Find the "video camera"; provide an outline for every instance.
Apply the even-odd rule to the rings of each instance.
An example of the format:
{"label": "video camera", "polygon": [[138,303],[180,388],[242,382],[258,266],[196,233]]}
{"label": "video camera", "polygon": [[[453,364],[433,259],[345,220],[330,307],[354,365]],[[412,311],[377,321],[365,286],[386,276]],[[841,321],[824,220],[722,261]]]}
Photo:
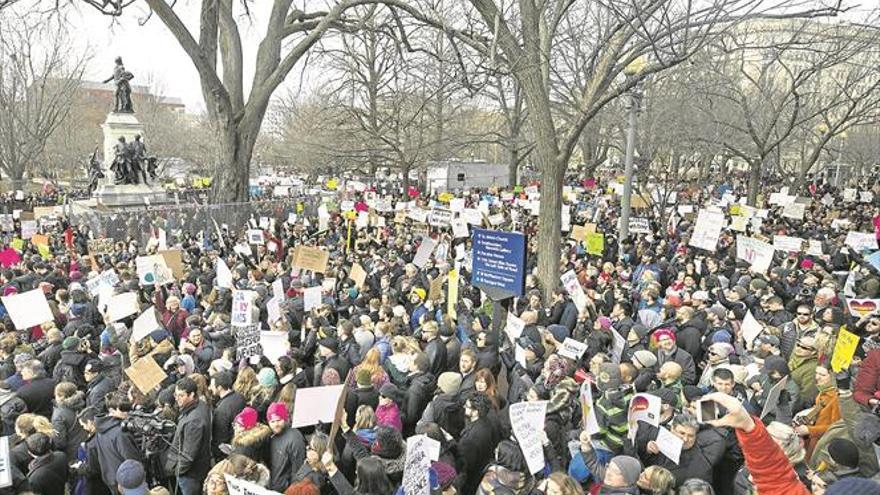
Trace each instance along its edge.
{"label": "video camera", "polygon": [[122,431],[129,433],[145,445],[147,453],[163,451],[173,438],[176,428],[175,422],[161,418],[158,412],[149,413],[138,411],[132,411],[125,420],[122,421],[121,426]]}

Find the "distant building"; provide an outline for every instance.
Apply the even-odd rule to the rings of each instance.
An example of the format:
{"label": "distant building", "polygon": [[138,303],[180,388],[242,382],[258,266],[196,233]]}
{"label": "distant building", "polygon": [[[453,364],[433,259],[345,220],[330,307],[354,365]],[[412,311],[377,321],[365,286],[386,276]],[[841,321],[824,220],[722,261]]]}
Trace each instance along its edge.
{"label": "distant building", "polygon": [[495,186],[504,187],[509,185],[508,167],[504,164],[493,164],[483,161],[463,161],[452,160],[427,163],[426,184],[428,189],[431,193],[447,191],[452,191],[476,188],[486,188]]}

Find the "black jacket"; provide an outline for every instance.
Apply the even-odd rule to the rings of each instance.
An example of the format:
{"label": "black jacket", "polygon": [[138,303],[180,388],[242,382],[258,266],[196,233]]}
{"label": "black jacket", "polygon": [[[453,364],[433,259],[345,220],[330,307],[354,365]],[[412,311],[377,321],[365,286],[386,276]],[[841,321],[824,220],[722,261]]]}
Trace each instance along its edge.
{"label": "black jacket", "polygon": [[212,454],[215,460],[223,459],[224,455],[219,449],[219,445],[226,443],[227,444],[231,442],[233,435],[233,423],[234,419],[246,406],[246,401],[242,395],[235,391],[233,391],[217,401],[214,407],[212,422],[211,449]]}
{"label": "black jacket", "polygon": [[357,409],[362,405],[369,405],[374,410],[378,407],[379,393],[373,385],[367,387],[359,387],[353,391],[349,391],[345,399],[345,409],[347,416],[347,420],[349,427],[353,427],[356,417]]}
{"label": "black jacket", "polygon": [[703,339],[703,335],[706,330],[705,323],[701,328],[699,320],[691,320],[678,325],[675,333],[676,337],[676,343],[678,347],[689,353],[695,362],[701,362],[702,354],[701,344]]}
{"label": "black jacket", "polygon": [[29,412],[41,415],[49,419],[52,416],[55,382],[52,378],[46,377],[33,380],[19,388],[17,393],[27,406]]}
{"label": "black jacket", "polygon": [[64,495],[68,473],[67,459],[64,453],[55,451],[35,459],[29,465],[28,481],[30,485],[31,491],[41,495]]}
{"label": "black jacket", "polygon": [[493,427],[488,418],[481,418],[466,425],[457,444],[457,459],[459,463],[456,467],[459,477],[456,484],[461,488],[460,493],[475,493],[481,480],[484,468],[493,458],[496,445],[498,441]]}
{"label": "black jacket", "polygon": [[446,367],[445,371],[459,372],[459,363],[461,351],[461,342],[454,336],[445,342],[446,352]]}
{"label": "black jacket", "polygon": [[130,434],[122,431],[120,419],[106,415],[96,417],[96,430],[97,458],[89,458],[89,463],[100,468],[102,481],[109,487],[116,487],[116,472],[119,466],[127,459],[133,459],[143,463],[143,455],[140,448],[136,445]]}
{"label": "black jacket", "polygon": [[435,376],[437,376],[446,370],[447,364],[447,348],[445,343],[438,337],[425,344],[424,352],[429,360],[430,365],[428,371]]}
{"label": "black jacket", "polygon": [[90,407],[94,407],[100,412],[106,412],[106,399],[113,391],[117,389],[118,385],[113,378],[100,375],[88,384],[88,393],[86,399],[86,405]]}
{"label": "black jacket", "polygon": [[205,478],[211,467],[211,457],[206,455],[211,445],[211,435],[212,425],[210,408],[203,402],[199,400],[181,410],[172,444],[168,449],[168,456],[165,466],[168,474],[176,476],[185,476],[201,480]]}
{"label": "black jacket", "polygon": [[76,350],[65,350],[61,352],[60,359],[53,369],[53,377],[57,382],[68,381],[74,383],[80,387],[85,387],[86,383],[84,377],[84,372],[85,366],[90,356]]}
{"label": "black jacket", "polygon": [[406,406],[403,412],[404,437],[411,435],[415,430],[415,426],[422,414],[424,410],[433,398],[436,387],[436,379],[431,373],[418,373],[409,376],[407,380],[407,395]]}
{"label": "black jacket", "polygon": [[295,475],[303,464],[305,460],[305,439],[298,429],[288,427],[279,435],[273,435],[270,441],[270,461],[269,465],[271,476],[268,489],[283,493],[293,481]]}
{"label": "black jacket", "polygon": [[54,370],[54,368],[61,359],[62,345],[60,341],[55,343],[51,344],[40,353],[37,357],[37,359],[44,363],[44,370]]}
{"label": "black jacket", "polygon": [[61,401],[54,408],[51,419],[52,425],[55,432],[54,444],[55,448],[65,453],[67,460],[71,463],[75,461],[78,448],[83,441],[87,438],[87,434],[82,428],[77,418],[77,414],[85,407],[85,397],[82,391],[77,391],[70,397]]}

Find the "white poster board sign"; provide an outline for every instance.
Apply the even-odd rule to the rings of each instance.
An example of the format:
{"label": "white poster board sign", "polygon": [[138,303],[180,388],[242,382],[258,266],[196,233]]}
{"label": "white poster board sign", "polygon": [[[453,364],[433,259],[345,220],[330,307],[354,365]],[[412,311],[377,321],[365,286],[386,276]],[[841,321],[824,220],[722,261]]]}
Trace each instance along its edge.
{"label": "white poster board sign", "polygon": [[52,321],[54,317],[44,293],[41,289],[37,288],[20,294],[16,294],[0,298],[15,326],[19,330],[25,330],[31,327],[40,325],[45,322]]}
{"label": "white poster board sign", "polygon": [[342,384],[329,386],[300,388],[296,391],[295,404],[308,404],[309,407],[295,407],[291,421],[291,427],[296,428],[313,425],[320,423],[332,424],[335,419],[335,414],[340,395],[346,385]]}
{"label": "white poster board sign", "polygon": [[137,343],[155,330],[162,328],[156,317],[156,312],[154,306],[150,306],[134,321],[131,338],[133,342]]}
{"label": "white poster board sign", "polygon": [[705,209],[701,209],[698,214],[692,238],[690,240],[689,245],[698,248],[714,252],[716,249],[720,234],[724,224],[724,213],[710,211]]}
{"label": "white poster board sign", "polygon": [[520,402],[509,406],[509,413],[512,430],[521,448],[528,465],[529,471],[533,474],[543,470],[545,463],[543,448],[540,432],[544,430],[544,423],[548,401],[539,401],[535,402]]}

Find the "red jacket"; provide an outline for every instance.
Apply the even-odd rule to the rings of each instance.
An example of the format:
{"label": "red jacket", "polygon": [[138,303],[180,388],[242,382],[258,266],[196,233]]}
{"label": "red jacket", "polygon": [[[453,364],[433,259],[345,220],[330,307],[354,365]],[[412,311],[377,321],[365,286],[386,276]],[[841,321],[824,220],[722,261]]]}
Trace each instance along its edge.
{"label": "red jacket", "polygon": [[755,427],[750,433],[740,429],[735,430],[744,456],[746,465],[751,475],[757,493],[762,494],[810,495],[810,491],[800,482],[797,474],[783,451],[775,442],[767,431],[763,423],[757,418],[753,418],[755,422]]}
{"label": "red jacket", "polygon": [[876,397],[875,394],[880,388],[880,349],[876,349],[868,352],[862,363],[856,378],[853,394],[854,400],[863,405],[868,406],[869,400]]}

